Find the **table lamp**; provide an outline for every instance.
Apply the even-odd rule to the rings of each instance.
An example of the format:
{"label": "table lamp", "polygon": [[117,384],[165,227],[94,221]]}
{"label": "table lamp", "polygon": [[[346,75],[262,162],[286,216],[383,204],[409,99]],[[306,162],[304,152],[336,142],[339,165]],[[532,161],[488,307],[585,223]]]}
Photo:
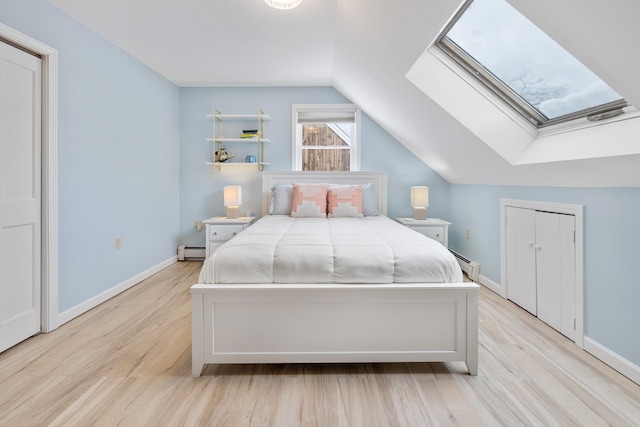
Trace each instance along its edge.
{"label": "table lamp", "polygon": [[413,208],[413,219],[418,220],[426,220],[426,212],[429,205],[429,188],[426,186],[411,186],[411,205]]}
{"label": "table lamp", "polygon": [[224,205],[227,209],[227,213],[226,217],[229,219],[235,219],[239,217],[239,206],[242,205],[242,190],[241,186],[237,185],[230,186],[224,186]]}

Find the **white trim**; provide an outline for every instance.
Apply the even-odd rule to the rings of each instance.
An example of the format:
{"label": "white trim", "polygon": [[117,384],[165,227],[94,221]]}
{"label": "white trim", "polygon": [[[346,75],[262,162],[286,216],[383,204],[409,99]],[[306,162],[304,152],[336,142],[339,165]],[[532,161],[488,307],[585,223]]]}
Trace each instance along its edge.
{"label": "white trim", "polygon": [[40,55],[42,63],[42,148],[41,152],[42,184],[41,198],[42,202],[41,228],[42,237],[41,242],[42,246],[41,269],[42,280],[41,299],[41,328],[43,332],[50,332],[58,327],[58,193],[57,145],[58,95],[58,59],[56,50],[0,22],[0,37]]}
{"label": "white trim", "polygon": [[57,317],[58,325],[60,326],[66,323],[90,310],[139,283],[151,276],[177,262],[177,255],[166,260],[107,290],[63,312]]}
{"label": "white trim", "polygon": [[640,385],[640,367],[627,360],[588,337],[584,337],[584,350],[591,354],[634,382]]}
{"label": "white trim", "polygon": [[544,137],[591,128],[625,120],[634,119],[640,117],[640,113],[634,106],[628,106],[623,108],[624,114],[612,118],[595,121],[590,121],[586,118],[582,118],[560,123],[539,129],[538,134],[539,137]]}
{"label": "white trim", "polygon": [[493,281],[484,275],[480,275],[479,278],[478,283],[484,286],[488,289],[502,297],[506,299],[505,287]]}
{"label": "white trim", "polygon": [[538,135],[539,131],[534,125],[527,120],[508,104],[487,87],[470,74],[448,55],[435,46],[431,46],[428,50],[433,56],[458,77],[462,80],[472,89],[482,96],[482,99],[489,103],[521,128],[528,134],[534,138]]}
{"label": "white trim", "polygon": [[434,46],[429,46],[404,76],[508,162],[513,165],[535,164],[569,160],[637,155],[640,151],[636,136],[640,130],[640,117],[634,108],[627,107],[624,114],[603,121],[593,122],[581,119],[539,130],[528,122],[497,96],[474,78],[452,59]]}
{"label": "white trim", "polygon": [[361,171],[361,127],[361,110],[357,106],[355,112],[355,116],[356,124],[355,122],[356,130],[355,146],[352,139],[352,143],[351,162],[352,162],[351,169],[353,171]]}
{"label": "white trim", "polygon": [[361,111],[355,104],[347,103],[340,103],[336,104],[292,104],[292,117],[291,121],[292,129],[291,138],[292,136],[291,149],[291,169],[294,171],[302,171],[301,157],[302,158],[301,132],[298,132],[298,116],[299,112],[308,111],[345,111],[354,112],[355,128],[355,140],[353,137],[350,145],[351,157],[350,155],[351,162],[350,167],[351,171],[360,171],[361,165]]}
{"label": "white trim", "polygon": [[576,310],[576,329],[575,344],[581,348],[584,347],[584,267],[583,261],[584,259],[583,218],[583,206],[548,202],[529,201],[525,200],[505,199],[500,198],[500,233],[501,287],[506,296],[506,210],[507,206],[552,212],[571,215],[575,215],[575,251],[576,300],[575,304]]}

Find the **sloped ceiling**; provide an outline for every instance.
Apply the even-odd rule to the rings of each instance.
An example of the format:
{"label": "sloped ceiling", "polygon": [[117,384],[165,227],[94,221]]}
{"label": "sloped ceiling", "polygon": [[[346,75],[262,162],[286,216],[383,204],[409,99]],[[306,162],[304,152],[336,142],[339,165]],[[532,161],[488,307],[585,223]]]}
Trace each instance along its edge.
{"label": "sloped ceiling", "polygon": [[[640,186],[640,155],[633,155],[516,166],[511,165],[405,78],[407,72],[428,46],[460,4],[462,0],[405,0],[398,2],[375,0],[304,0],[298,9],[287,11],[272,10],[260,0],[48,0],[179,86],[265,86],[332,85],[449,182],[456,183],[570,186]],[[636,47],[640,41],[640,28],[635,21],[640,14],[640,3],[623,0],[596,1],[592,0],[510,0],[510,2],[595,72],[634,105],[640,106],[640,85],[636,83],[640,70],[640,56]]]}

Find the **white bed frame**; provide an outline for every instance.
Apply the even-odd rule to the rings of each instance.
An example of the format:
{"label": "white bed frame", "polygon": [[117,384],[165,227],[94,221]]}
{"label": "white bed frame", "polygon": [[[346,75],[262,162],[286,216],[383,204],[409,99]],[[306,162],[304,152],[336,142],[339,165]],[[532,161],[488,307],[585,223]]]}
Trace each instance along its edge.
{"label": "white bed frame", "polygon": [[[272,363],[343,363],[464,361],[471,375],[478,375],[478,298],[479,286],[473,283],[426,283],[422,284],[325,285],[305,284],[267,284],[227,285],[197,284],[192,287],[192,376],[199,377],[205,364]],[[371,181],[377,194],[379,211],[386,215],[386,174],[370,172],[330,173],[296,172],[263,172],[263,215],[268,212],[270,188],[277,183],[308,182],[348,183],[361,184]]]}

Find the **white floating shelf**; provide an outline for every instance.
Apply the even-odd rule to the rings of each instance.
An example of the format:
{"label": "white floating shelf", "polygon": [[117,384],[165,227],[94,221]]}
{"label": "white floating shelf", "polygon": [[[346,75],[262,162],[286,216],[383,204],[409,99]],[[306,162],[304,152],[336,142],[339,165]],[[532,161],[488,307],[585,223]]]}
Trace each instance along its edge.
{"label": "white floating shelf", "polygon": [[250,166],[265,165],[269,165],[269,163],[262,163],[252,162],[254,163],[246,162],[207,162],[207,165],[224,166]]}
{"label": "white floating shelf", "polygon": [[207,138],[207,141],[224,142],[271,142],[271,140],[267,138],[257,139],[259,138]]}
{"label": "white floating shelf", "polygon": [[247,120],[254,119],[258,120],[259,118],[263,120],[270,120],[270,116],[266,114],[262,115],[252,114],[239,115],[227,114],[221,114],[219,115],[207,115],[207,117],[211,117],[222,120]]}

